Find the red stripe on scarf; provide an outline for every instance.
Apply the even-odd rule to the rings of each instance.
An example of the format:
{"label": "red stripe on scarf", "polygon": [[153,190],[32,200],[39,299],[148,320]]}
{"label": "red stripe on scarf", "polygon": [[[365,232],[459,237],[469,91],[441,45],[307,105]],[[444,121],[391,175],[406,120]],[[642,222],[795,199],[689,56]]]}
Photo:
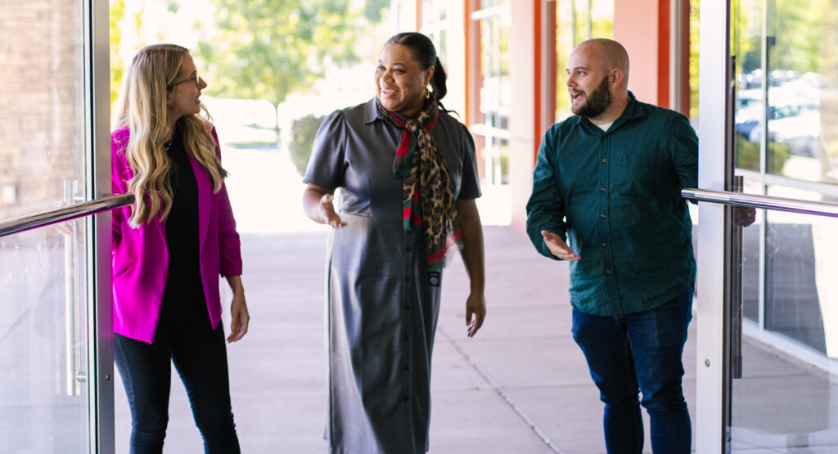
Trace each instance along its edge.
{"label": "red stripe on scarf", "polygon": [[448,241],[446,241],[439,251],[428,255],[428,263],[431,264],[436,263],[443,259],[447,251],[450,246],[457,243],[461,240],[462,236],[462,230],[457,230]]}
{"label": "red stripe on scarf", "polygon": [[397,150],[396,157],[406,157],[408,152],[411,141],[411,136],[410,132],[406,128],[405,123],[399,119],[396,115],[390,112],[391,116],[402,128],[404,130],[402,139]]}
{"label": "red stripe on scarf", "polygon": [[[414,193],[412,201],[410,206],[403,209],[403,220],[411,217],[412,209],[416,204],[419,200],[421,192],[421,187],[417,186],[416,190]],[[421,224],[421,214],[416,216],[419,217]]]}
{"label": "red stripe on scarf", "polygon": [[437,108],[436,113],[434,120],[428,125],[426,129],[429,131],[433,128],[438,118],[439,111]]}
{"label": "red stripe on scarf", "polygon": [[[414,193],[413,200],[411,206],[411,208],[415,206],[420,203],[421,187],[418,184]],[[412,217],[411,222],[414,225],[422,226],[422,212],[421,207],[418,211],[418,214]]]}
{"label": "red stripe on scarf", "polygon": [[411,137],[410,133],[405,130],[405,132],[399,145],[396,156],[399,157],[406,157],[409,150],[411,141]]}

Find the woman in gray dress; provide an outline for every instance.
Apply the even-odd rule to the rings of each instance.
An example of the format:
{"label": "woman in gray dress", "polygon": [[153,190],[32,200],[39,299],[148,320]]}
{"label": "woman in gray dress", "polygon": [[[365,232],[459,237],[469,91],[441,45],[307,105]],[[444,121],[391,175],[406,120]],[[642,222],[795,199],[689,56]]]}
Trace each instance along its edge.
{"label": "woman in gray dress", "polygon": [[[326,432],[331,454],[418,454],[428,452],[431,354],[439,309],[441,274],[447,253],[459,248],[469,276],[471,292],[466,302],[466,330],[471,337],[481,328],[485,315],[483,245],[482,227],[474,199],[480,196],[473,141],[467,129],[441,106],[439,100],[446,94],[445,75],[430,39],[418,33],[401,33],[390,39],[382,50],[375,72],[376,96],[367,103],[334,112],[325,119],[318,132],[304,181],[308,184],[304,197],[305,212],[314,221],[332,226],[328,247],[327,318],[329,369],[329,422]],[[333,205],[333,193],[341,187],[338,212]]]}

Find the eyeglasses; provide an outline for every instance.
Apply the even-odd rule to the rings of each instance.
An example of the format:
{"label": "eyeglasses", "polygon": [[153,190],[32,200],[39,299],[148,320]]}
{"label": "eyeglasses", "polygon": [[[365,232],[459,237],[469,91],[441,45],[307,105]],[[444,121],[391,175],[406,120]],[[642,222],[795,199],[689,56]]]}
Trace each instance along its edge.
{"label": "eyeglasses", "polygon": [[180,81],[176,81],[171,84],[166,88],[169,89],[173,89],[174,87],[183,83],[191,82],[196,84],[196,86],[200,88],[200,83],[202,80],[197,74],[193,74],[187,78]]}

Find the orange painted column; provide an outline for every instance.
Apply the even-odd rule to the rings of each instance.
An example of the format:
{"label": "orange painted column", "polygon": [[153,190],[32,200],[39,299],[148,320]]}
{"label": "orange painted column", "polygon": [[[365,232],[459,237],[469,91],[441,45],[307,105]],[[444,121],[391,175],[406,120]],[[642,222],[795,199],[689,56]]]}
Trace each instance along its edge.
{"label": "orange painted column", "polygon": [[421,0],[415,0],[416,22],[416,31],[417,31],[421,30],[422,22],[422,7]]}
{"label": "orange painted column", "polygon": [[680,56],[679,60],[677,64],[680,65],[680,75],[678,83],[678,110],[688,118],[691,104],[690,69],[690,10],[691,6],[689,0],[680,0],[681,17],[679,19],[679,29],[677,32],[680,36],[680,47],[677,51]]}
{"label": "orange painted column", "polygon": [[670,86],[670,0],[615,0],[614,19],[614,39],[622,43],[628,52],[630,60],[629,88],[640,101],[654,104],[664,107],[670,107],[669,93]]}

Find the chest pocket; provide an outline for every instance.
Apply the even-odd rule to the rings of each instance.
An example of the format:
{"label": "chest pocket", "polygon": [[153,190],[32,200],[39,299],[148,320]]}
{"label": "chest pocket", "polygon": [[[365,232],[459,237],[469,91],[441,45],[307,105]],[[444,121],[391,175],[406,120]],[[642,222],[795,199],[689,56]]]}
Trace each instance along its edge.
{"label": "chest pocket", "polygon": [[657,188],[657,176],[662,174],[662,167],[667,163],[666,152],[659,143],[651,140],[633,140],[629,142],[619,142],[609,137],[607,146],[610,152],[611,165],[609,169],[611,187],[615,192],[623,194],[645,194],[654,193]]}

